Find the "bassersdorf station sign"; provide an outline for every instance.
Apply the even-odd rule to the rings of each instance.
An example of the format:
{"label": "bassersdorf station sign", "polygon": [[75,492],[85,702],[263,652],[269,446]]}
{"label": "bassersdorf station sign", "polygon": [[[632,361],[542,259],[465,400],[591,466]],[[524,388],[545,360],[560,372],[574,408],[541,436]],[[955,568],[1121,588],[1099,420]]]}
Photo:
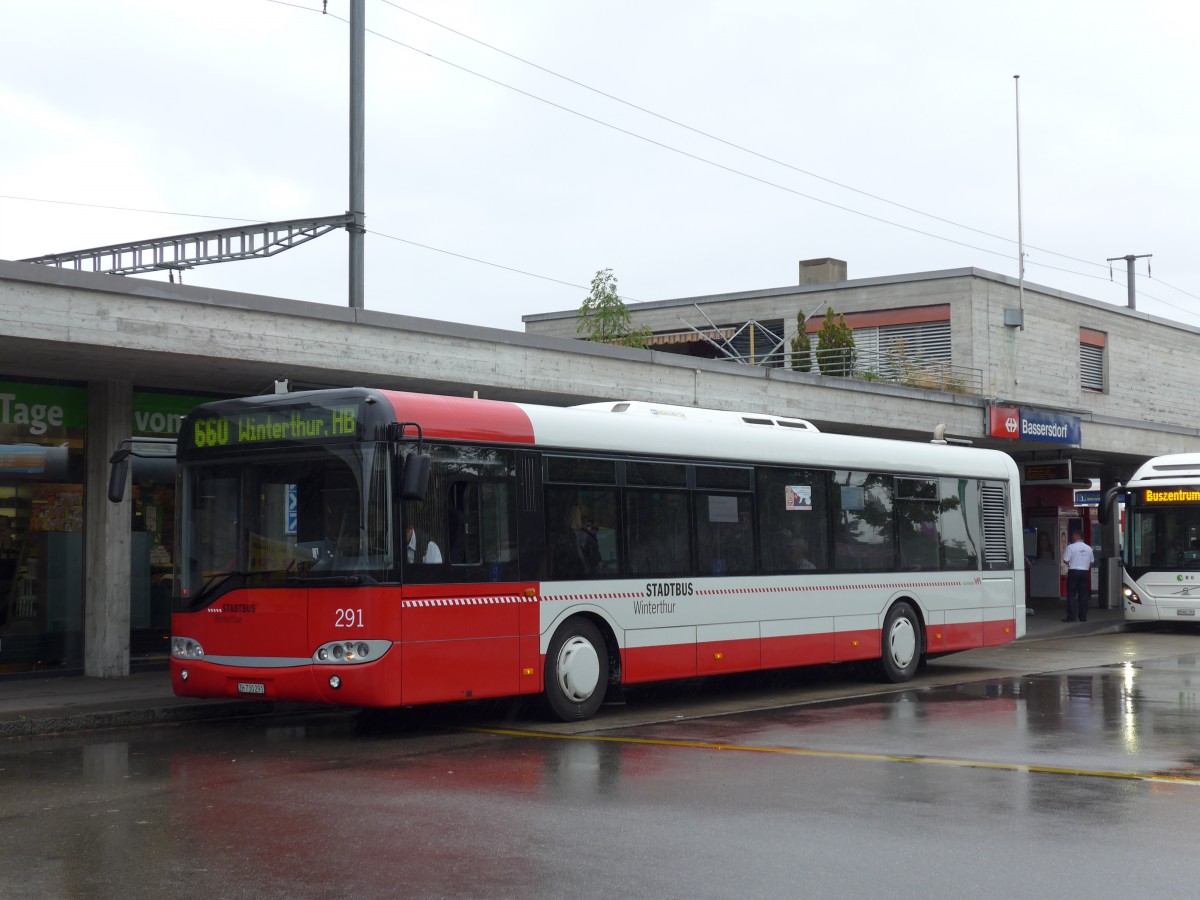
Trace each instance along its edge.
{"label": "bassersdorf station sign", "polygon": [[1013,440],[1025,440],[1077,446],[1081,443],[1081,429],[1079,417],[1041,410],[1011,406],[991,405],[988,409],[988,433],[989,437]]}

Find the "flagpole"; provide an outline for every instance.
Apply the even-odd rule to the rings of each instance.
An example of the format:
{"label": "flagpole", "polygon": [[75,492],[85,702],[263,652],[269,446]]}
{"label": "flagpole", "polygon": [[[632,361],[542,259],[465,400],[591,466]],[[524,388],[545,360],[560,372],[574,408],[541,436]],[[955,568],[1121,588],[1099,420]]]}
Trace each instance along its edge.
{"label": "flagpole", "polygon": [[1020,75],[1014,75],[1014,83],[1016,107],[1016,150],[1017,184],[1018,240],[1019,307],[1021,320],[1020,329],[1023,330],[1024,324],[1023,314],[1024,302],[1024,262],[1022,212],[1021,197],[1021,166],[1020,143],[1019,79]]}

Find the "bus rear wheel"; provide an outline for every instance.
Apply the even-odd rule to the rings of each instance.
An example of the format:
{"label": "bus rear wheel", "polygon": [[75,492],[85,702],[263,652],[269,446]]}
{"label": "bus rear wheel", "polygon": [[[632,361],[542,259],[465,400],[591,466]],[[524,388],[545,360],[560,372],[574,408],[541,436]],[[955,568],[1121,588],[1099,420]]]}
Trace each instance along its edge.
{"label": "bus rear wheel", "polygon": [[564,721],[576,721],[589,718],[595,714],[603,702],[608,682],[609,666],[607,647],[598,628],[586,618],[577,617],[567,620],[556,632],[547,650],[544,675],[544,695],[552,714]]}
{"label": "bus rear wheel", "polygon": [[886,682],[897,683],[909,681],[915,674],[920,664],[922,655],[922,645],[920,619],[912,605],[902,601],[892,605],[885,618],[882,635],[881,673]]}

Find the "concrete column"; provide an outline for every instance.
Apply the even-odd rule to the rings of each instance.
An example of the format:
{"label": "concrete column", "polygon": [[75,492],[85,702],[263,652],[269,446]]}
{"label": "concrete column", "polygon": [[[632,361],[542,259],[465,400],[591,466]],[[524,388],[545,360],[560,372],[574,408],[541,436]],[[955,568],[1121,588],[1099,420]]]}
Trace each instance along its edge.
{"label": "concrete column", "polygon": [[[1100,526],[1101,556],[1099,560],[1099,585],[1097,607],[1103,609],[1116,609],[1121,607],[1122,567],[1120,556],[1119,535],[1119,516],[1116,508],[1108,522]],[[1106,465],[1101,467],[1100,478],[1100,493],[1102,504],[1106,491],[1117,483],[1113,467]]]}
{"label": "concrete column", "polygon": [[106,678],[127,677],[130,671],[131,522],[130,493],[127,483],[123,502],[113,503],[108,500],[109,458],[121,440],[130,437],[132,418],[132,385],[125,381],[97,381],[88,384],[88,425],[86,446],[85,527],[84,669],[86,676]]}

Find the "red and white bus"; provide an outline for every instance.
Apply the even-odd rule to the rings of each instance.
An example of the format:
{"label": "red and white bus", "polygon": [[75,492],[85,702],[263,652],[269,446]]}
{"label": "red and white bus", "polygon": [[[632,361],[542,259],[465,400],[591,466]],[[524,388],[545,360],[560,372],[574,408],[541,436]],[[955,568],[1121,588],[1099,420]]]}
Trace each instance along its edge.
{"label": "red and white bus", "polygon": [[178,445],[177,539],[170,670],[177,695],[306,701],[381,707],[541,693],[556,716],[585,719],[620,685],[803,665],[875,660],[887,681],[907,681],[928,656],[1011,641],[1025,633],[1018,474],[1009,456],[990,450],[823,434],[801,420],[625,403],[565,408],[357,388],[281,394],[209,403],[188,414]]}

